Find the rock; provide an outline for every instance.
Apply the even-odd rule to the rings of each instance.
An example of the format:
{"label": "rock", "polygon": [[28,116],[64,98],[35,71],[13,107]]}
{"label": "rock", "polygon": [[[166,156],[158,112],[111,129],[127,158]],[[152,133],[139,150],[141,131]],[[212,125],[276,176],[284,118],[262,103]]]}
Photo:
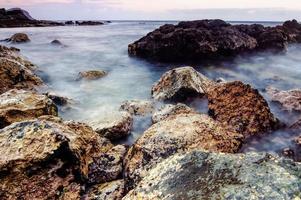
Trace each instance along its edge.
{"label": "rock", "polygon": [[291,159],[294,159],[295,155],[295,153],[293,149],[289,148],[284,148],[281,153],[283,156]]}
{"label": "rock", "polygon": [[260,50],[265,50],[269,49],[279,51],[285,50],[288,44],[291,43],[301,42],[301,25],[295,20],[285,22],[283,25],[274,27],[265,27],[259,24],[245,25],[232,25],[221,20],[199,20],[195,21],[180,22],[176,25],[166,24],[155,30],[128,46],[128,51],[130,55],[132,55],[149,59],[172,62],[183,61],[202,61],[208,59],[214,59],[232,56],[247,52],[252,52]]}
{"label": "rock", "polygon": [[164,120],[169,117],[173,115],[183,114],[196,113],[193,109],[189,107],[184,104],[180,103],[179,103],[175,105],[171,104],[168,104],[163,106],[153,114],[152,118],[152,122],[155,123],[159,122],[160,121]]}
{"label": "rock", "polygon": [[133,124],[133,119],[129,112],[112,112],[106,116],[101,119],[96,119],[89,122],[88,123],[98,134],[111,140],[116,140],[120,139],[129,135]]}
{"label": "rock", "polygon": [[0,8],[0,28],[4,28],[21,27],[36,27],[55,26],[60,26],[64,25],[63,23],[52,21],[40,20],[36,20],[30,16],[30,14],[26,11],[19,8],[15,8],[6,10],[7,9],[2,8],[1,10]]}
{"label": "rock", "polygon": [[129,100],[125,101],[121,104],[120,109],[122,111],[126,111],[133,115],[140,115],[144,116],[153,112],[154,108],[154,102],[146,100],[134,100],[128,101]]}
{"label": "rock", "polygon": [[52,101],[45,95],[40,95],[29,91],[21,90],[16,90],[14,89],[0,95],[0,128],[7,126],[15,122],[18,122],[36,118],[43,115],[52,115],[57,116],[57,108]]}
{"label": "rock", "polygon": [[202,115],[193,113],[181,114],[171,116],[168,118],[153,125],[147,130],[144,133],[134,144],[127,153],[125,161],[124,177],[125,177],[127,191],[135,187],[140,180],[145,176],[147,171],[164,159],[178,152],[185,152],[191,149],[203,149],[216,152],[223,152],[234,153],[238,151],[242,143],[242,135],[239,134],[233,131],[228,127],[221,124],[215,121],[206,115]]}
{"label": "rock", "polygon": [[104,25],[104,23],[99,21],[76,21],[75,23],[76,25],[85,26],[89,26],[100,25]]}
{"label": "rock", "polygon": [[58,106],[67,106],[73,103],[71,102],[72,100],[66,97],[61,96],[54,93],[49,92],[44,94],[50,99]]}
{"label": "rock", "polygon": [[259,94],[258,90],[254,89],[249,85],[243,83],[239,81],[232,82],[221,84],[211,89],[207,94],[208,99],[209,115],[218,121],[229,125],[235,128],[236,131],[243,134],[246,138],[253,135],[262,134],[274,130],[278,127],[279,123],[277,119],[272,114],[267,103],[263,97]]}
{"label": "rock", "polygon": [[74,21],[67,21],[66,20],[65,25],[74,25],[75,24]]}
{"label": "rock", "polygon": [[121,178],[121,177],[123,170],[123,160],[127,151],[126,147],[122,145],[117,145],[109,150],[104,154],[99,155],[95,161],[94,159],[94,163],[89,167],[89,184],[102,183],[114,180]]}
{"label": "rock", "polygon": [[60,46],[64,46],[66,45],[62,45],[64,44],[60,41],[56,39],[56,40],[51,41],[52,46],[53,45]]}
{"label": "rock", "polygon": [[15,34],[8,39],[6,39],[6,41],[14,43],[22,43],[29,42],[30,40],[27,34],[23,33],[17,33]]}
{"label": "rock", "polygon": [[64,122],[52,118],[48,119],[45,117],[42,119],[38,119],[16,123],[0,130],[0,171],[1,175],[0,184],[0,195],[1,199],[64,199],[80,199],[83,181],[91,182],[98,177],[92,173],[100,174],[97,170],[97,163],[101,163],[101,160],[106,152],[110,150],[113,146],[107,139],[101,138],[89,127],[84,124],[72,122]]}
{"label": "rock", "polygon": [[172,200],[175,199],[226,199],[224,200],[237,199],[245,200],[252,199],[299,199],[301,182],[300,176],[301,164],[293,161],[289,159],[281,158],[264,153],[230,154],[214,153],[198,151],[193,151],[185,154],[177,154],[162,162],[150,171],[137,187],[126,195],[122,200],[136,200],[141,199],[145,200],[158,199]]}
{"label": "rock", "polygon": [[169,71],[162,75],[160,79],[152,88],[152,95],[154,99],[159,100],[184,100],[188,97],[193,96],[200,96],[205,94],[209,87],[212,87],[215,83],[206,77],[195,70],[191,67],[181,67]]}
{"label": "rock", "polygon": [[78,80],[84,79],[87,80],[96,80],[101,78],[107,75],[107,72],[100,70],[92,70],[90,71],[80,72],[78,75]]}
{"label": "rock", "polygon": [[295,89],[286,91],[282,91],[272,87],[268,87],[266,90],[272,101],[280,103],[280,104],[285,110],[290,111],[301,111],[301,90],[299,89]]}
{"label": "rock", "polygon": [[0,57],[0,93],[2,93],[14,88],[19,89],[26,89],[33,90],[37,87],[42,85],[43,81],[30,70],[23,65],[16,61],[9,59]]}
{"label": "rock", "polygon": [[120,179],[115,181],[109,182],[94,186],[89,190],[87,197],[87,199],[92,200],[121,200],[123,197],[125,193],[124,188],[124,181]]}
{"label": "rock", "polygon": [[300,119],[293,123],[290,127],[290,129],[295,130],[301,130],[301,117]]}

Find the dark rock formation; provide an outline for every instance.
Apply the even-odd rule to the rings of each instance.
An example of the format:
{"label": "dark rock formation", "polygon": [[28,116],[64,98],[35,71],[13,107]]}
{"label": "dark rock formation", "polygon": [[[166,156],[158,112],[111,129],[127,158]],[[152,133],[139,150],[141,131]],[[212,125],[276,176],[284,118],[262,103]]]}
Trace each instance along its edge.
{"label": "dark rock formation", "polygon": [[53,21],[40,20],[36,20],[30,16],[30,14],[26,11],[19,8],[15,8],[6,10],[7,9],[2,8],[1,10],[0,8],[0,28],[22,27],[36,27],[55,26],[61,26],[65,24]]}
{"label": "dark rock formation", "polygon": [[76,25],[85,26],[90,26],[93,25],[91,26],[96,25],[104,25],[104,23],[100,21],[76,21],[75,23]]}
{"label": "dark rock formation", "polygon": [[279,51],[284,50],[290,42],[301,42],[301,25],[295,20],[285,22],[282,26],[272,27],[266,27],[257,24],[249,25],[232,25],[221,20],[201,20],[195,21],[181,22],[177,25],[166,24],[155,30],[139,40],[129,45],[128,49],[129,54],[145,58],[163,61],[176,61],[212,59],[212,58],[232,56],[245,52],[248,52],[256,50],[265,50],[269,49]]}
{"label": "dark rock formation", "polygon": [[29,42],[30,40],[28,35],[24,33],[17,33],[13,35],[9,38],[7,39],[5,39],[5,41],[13,43],[22,43]]}

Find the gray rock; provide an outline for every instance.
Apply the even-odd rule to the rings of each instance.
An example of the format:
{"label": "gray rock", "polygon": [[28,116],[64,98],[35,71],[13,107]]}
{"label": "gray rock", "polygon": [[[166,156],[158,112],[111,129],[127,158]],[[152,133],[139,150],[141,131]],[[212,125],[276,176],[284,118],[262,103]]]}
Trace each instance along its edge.
{"label": "gray rock", "polygon": [[118,180],[101,184],[94,186],[89,190],[87,197],[90,200],[121,200],[123,197],[125,192],[124,189],[124,182],[121,178],[120,180]]}
{"label": "gray rock", "polygon": [[253,199],[273,200],[294,199],[301,199],[301,164],[288,159],[276,157],[264,153],[260,154],[254,153],[232,155],[232,154],[213,153],[198,151],[193,151],[185,154],[177,154],[159,164],[149,172],[136,188],[128,193],[122,200],[135,200],[141,199],[145,200],[158,199],[172,200],[177,199],[225,199],[229,200],[236,199],[246,200]]}
{"label": "gray rock", "polygon": [[120,110],[129,112],[130,114],[135,115],[139,115],[144,116],[153,112],[154,108],[154,102],[146,100],[131,100],[129,101],[124,101],[120,107]]}

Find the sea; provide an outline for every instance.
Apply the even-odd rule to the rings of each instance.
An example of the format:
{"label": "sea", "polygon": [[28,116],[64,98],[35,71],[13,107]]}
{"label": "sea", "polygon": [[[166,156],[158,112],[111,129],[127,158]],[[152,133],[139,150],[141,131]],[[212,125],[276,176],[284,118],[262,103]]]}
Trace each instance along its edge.
{"label": "sea", "polygon": [[[0,44],[19,48],[24,56],[38,66],[38,73],[49,87],[47,90],[72,99],[74,103],[70,109],[60,109],[60,116],[66,120],[85,121],[104,117],[114,111],[118,111],[123,101],[136,99],[141,100],[151,99],[151,88],[164,72],[176,67],[191,65],[197,70],[212,79],[222,78],[228,81],[239,80],[249,84],[258,89],[268,102],[273,113],[284,123],[291,124],[297,119],[300,113],[290,113],[281,109],[277,103],[271,101],[265,90],[269,85],[282,90],[301,88],[301,45],[291,45],[284,53],[259,52],[249,55],[239,56],[233,59],[201,64],[181,63],[164,63],[146,60],[134,57],[128,55],[128,44],[132,43],[163,24],[176,24],[176,21],[112,21],[112,23],[100,26],[74,26],[19,28],[10,28],[0,29],[0,39],[5,39],[18,32],[23,32],[29,35],[31,42],[23,44],[9,44],[4,42]],[[284,130],[280,130],[260,137],[250,139],[242,148],[242,152],[253,151],[266,151],[274,153],[278,153],[284,148],[292,145],[293,133]],[[143,117],[135,117],[132,135],[121,143],[132,144],[151,124],[150,116]],[[109,73],[106,77],[94,81],[76,81],[79,72],[88,70],[104,70]],[[206,98],[187,100],[188,105],[203,113],[208,111]],[[235,21],[231,24],[247,24],[258,23],[268,26],[276,26],[282,22],[241,22]],[[62,47],[51,45],[50,42],[55,39],[59,40],[66,46]]]}

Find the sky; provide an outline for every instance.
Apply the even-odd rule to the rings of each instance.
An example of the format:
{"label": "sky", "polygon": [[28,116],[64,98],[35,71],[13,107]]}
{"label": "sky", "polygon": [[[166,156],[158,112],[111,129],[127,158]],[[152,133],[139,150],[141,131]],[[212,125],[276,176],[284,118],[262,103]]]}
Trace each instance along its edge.
{"label": "sky", "polygon": [[141,20],[180,20],[207,19],[219,18],[224,20],[247,21],[282,21],[295,18],[293,19],[301,20],[301,0],[0,0],[0,7],[8,8],[19,7],[29,11],[32,16],[37,19],[64,20]]}

